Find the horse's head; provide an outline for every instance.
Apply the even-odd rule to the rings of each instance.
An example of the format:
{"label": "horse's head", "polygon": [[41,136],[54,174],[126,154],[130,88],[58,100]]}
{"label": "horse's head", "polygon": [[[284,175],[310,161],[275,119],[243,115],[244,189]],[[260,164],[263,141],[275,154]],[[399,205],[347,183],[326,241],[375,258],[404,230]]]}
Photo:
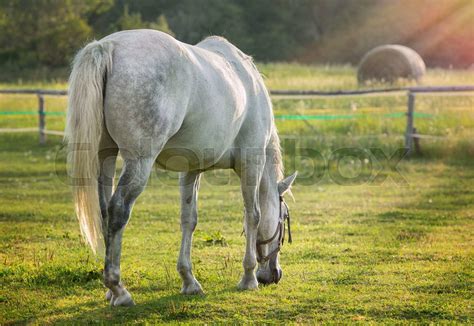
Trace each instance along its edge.
{"label": "horse's head", "polygon": [[283,198],[284,194],[289,191],[297,175],[296,171],[294,174],[282,180],[272,189],[267,190],[266,202],[263,212],[266,215],[259,226],[259,234],[256,245],[257,259],[259,266],[257,272],[257,280],[263,284],[278,283],[282,276],[282,271],[279,262],[279,252],[284,242],[285,232],[285,222],[288,221],[288,242],[291,242],[290,217],[288,207]]}

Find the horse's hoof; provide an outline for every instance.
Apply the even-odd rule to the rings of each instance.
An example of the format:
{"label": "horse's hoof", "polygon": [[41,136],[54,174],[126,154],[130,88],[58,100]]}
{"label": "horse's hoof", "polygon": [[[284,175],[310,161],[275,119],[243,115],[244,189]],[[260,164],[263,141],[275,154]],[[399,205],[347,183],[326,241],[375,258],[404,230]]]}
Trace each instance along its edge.
{"label": "horse's hoof", "polygon": [[258,288],[258,282],[255,277],[249,280],[244,277],[242,279],[237,286],[239,290],[257,290]]}
{"label": "horse's hoof", "polygon": [[113,297],[111,301],[111,306],[134,306],[135,304],[129,292],[125,290],[125,293],[117,297]]}
{"label": "horse's hoof", "polygon": [[183,285],[181,292],[181,294],[188,295],[204,295],[204,293],[200,284],[198,284],[200,283],[196,281],[192,283],[187,285]]}
{"label": "horse's hoof", "polygon": [[113,294],[111,290],[110,289],[106,292],[105,297],[106,301],[110,302],[112,300]]}

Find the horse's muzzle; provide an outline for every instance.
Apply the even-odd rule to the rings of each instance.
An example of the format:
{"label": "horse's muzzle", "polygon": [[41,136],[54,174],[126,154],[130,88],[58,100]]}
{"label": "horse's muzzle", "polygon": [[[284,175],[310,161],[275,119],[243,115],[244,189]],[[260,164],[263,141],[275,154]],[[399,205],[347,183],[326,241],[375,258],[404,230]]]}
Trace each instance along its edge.
{"label": "horse's muzzle", "polygon": [[256,274],[258,282],[261,284],[269,284],[273,283],[277,284],[280,280],[282,277],[282,270],[279,268],[274,268],[266,270],[261,270],[259,269]]}

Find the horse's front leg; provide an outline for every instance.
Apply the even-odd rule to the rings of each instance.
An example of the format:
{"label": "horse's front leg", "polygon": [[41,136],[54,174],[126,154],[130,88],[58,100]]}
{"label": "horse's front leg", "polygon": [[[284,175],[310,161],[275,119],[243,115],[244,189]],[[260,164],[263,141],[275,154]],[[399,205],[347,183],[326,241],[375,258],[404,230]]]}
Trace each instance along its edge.
{"label": "horse's front leg", "polygon": [[203,294],[203,292],[200,284],[195,278],[192,272],[191,253],[192,239],[193,233],[197,224],[197,199],[199,186],[200,174],[199,172],[189,172],[180,174],[181,213],[181,224],[182,238],[180,251],[177,265],[177,269],[182,279],[183,283],[181,294]]}
{"label": "horse's front leg", "polygon": [[121,281],[120,272],[120,263],[122,243],[122,237],[125,227],[128,222],[133,204],[145,187],[153,165],[154,159],[146,159],[142,158],[137,160],[125,160],[125,165],[116,190],[110,201],[108,209],[108,219],[106,237],[106,252],[104,274],[104,283],[110,290],[109,295],[111,306],[127,306],[134,305],[131,295],[125,288]]}
{"label": "horse's front leg", "polygon": [[244,224],[246,240],[246,248],[243,262],[244,274],[237,287],[242,290],[252,290],[258,288],[258,282],[255,273],[255,268],[257,264],[256,247],[258,228],[261,214],[258,195],[259,191],[259,186],[262,175],[262,162],[251,162],[254,164],[250,164],[243,168],[239,174],[241,178],[241,182],[242,192],[245,209],[245,216]]}

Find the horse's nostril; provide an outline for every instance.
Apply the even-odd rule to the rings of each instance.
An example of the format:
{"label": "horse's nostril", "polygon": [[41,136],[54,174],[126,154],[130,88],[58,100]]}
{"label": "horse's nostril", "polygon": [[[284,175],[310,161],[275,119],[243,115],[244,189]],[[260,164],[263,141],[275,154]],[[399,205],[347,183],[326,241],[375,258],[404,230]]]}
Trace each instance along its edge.
{"label": "horse's nostril", "polygon": [[282,270],[278,268],[277,268],[272,271],[273,278],[273,282],[277,284],[280,280],[282,277]]}

